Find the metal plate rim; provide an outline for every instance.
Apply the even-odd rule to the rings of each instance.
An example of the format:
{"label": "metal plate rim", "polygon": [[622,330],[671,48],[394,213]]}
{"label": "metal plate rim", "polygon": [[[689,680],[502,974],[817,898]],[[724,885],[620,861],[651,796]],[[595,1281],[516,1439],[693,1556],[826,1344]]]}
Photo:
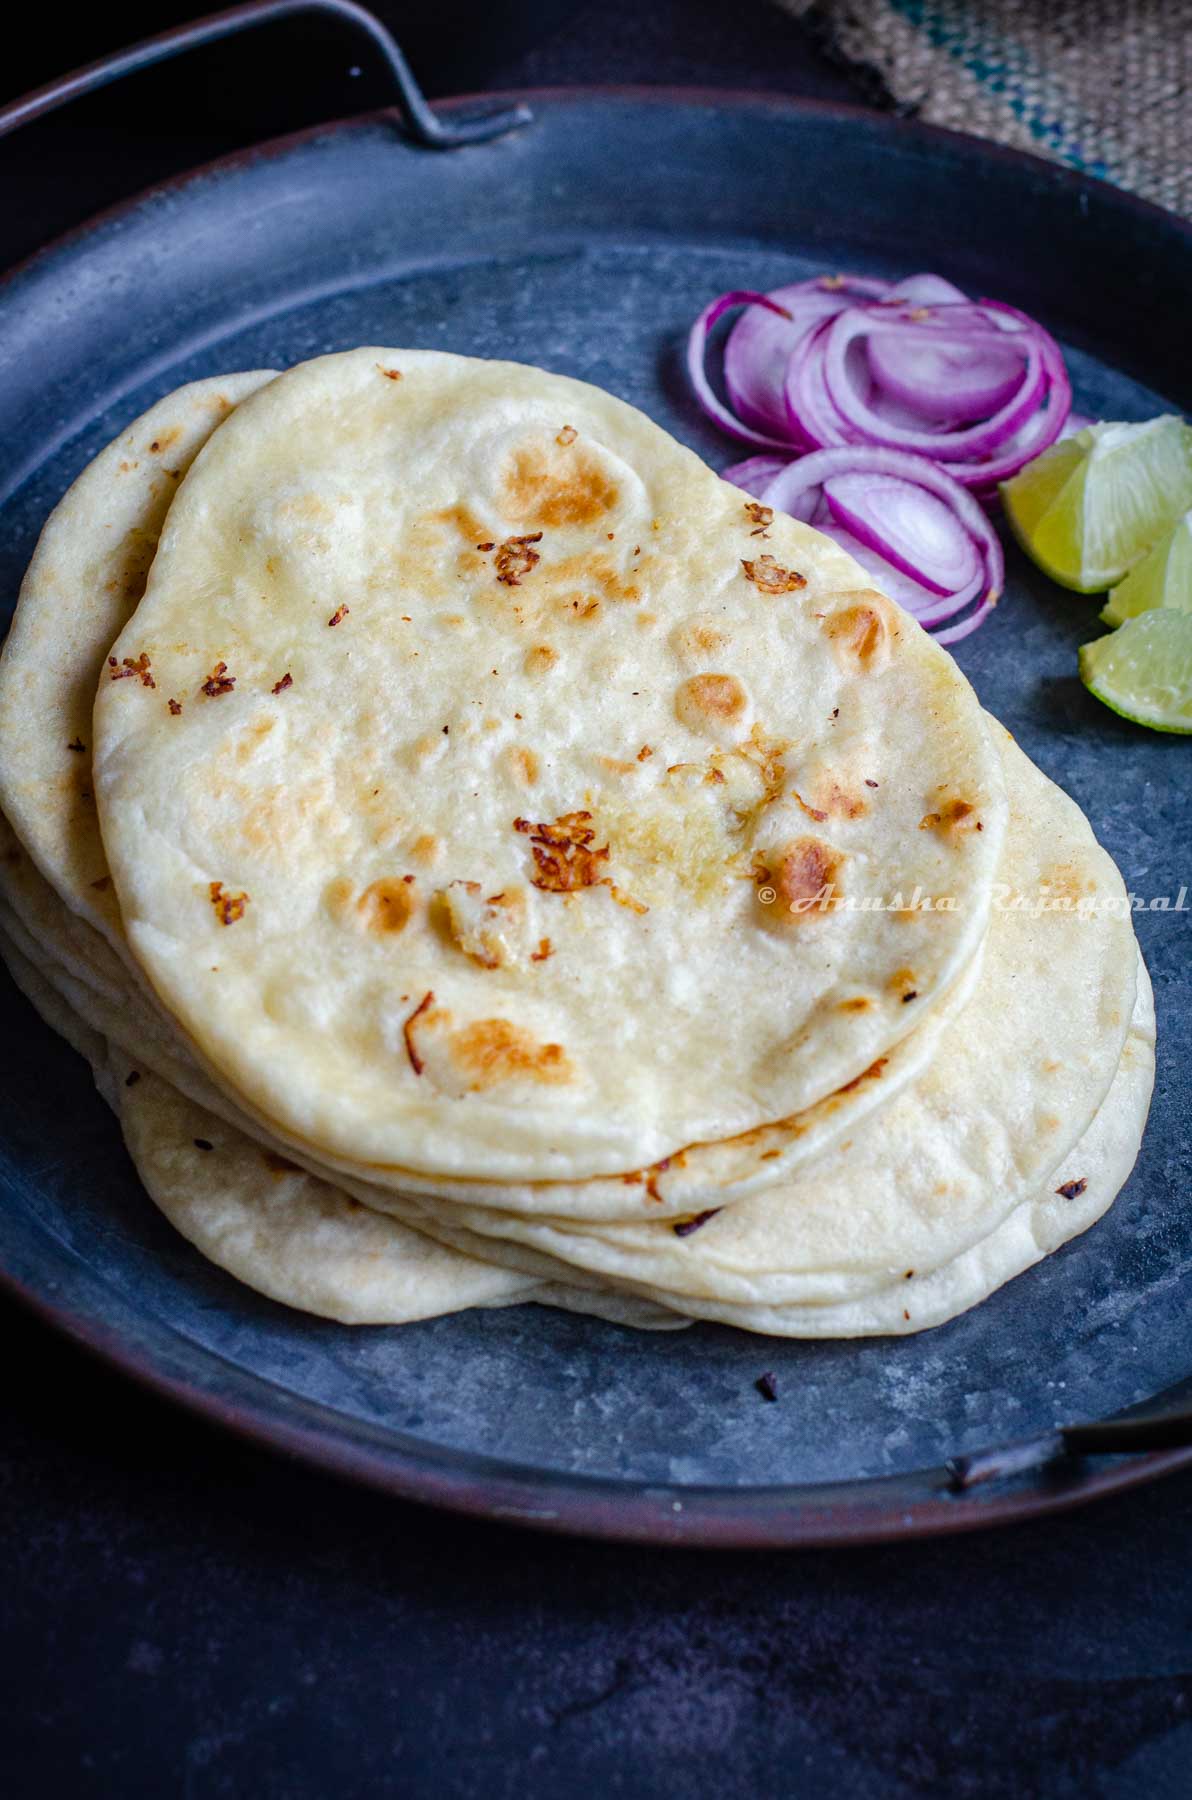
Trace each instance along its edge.
{"label": "metal plate rim", "polygon": [[[955,1535],[1068,1511],[1192,1465],[1192,1447],[1097,1460],[1098,1467],[1038,1473],[1027,1486],[991,1495],[976,1489],[952,1495],[943,1469],[916,1471],[910,1475],[767,1488],[681,1487],[524,1469],[483,1455],[427,1445],[413,1453],[391,1448],[382,1455],[329,1430],[284,1421],[250,1402],[235,1402],[170,1374],[105,1324],[60,1305],[0,1266],[0,1291],[141,1388],[252,1444],[393,1497],[475,1518],[568,1536],[701,1549],[770,1550],[876,1545]],[[841,1510],[842,1495],[882,1495],[886,1503],[862,1512]],[[929,1483],[921,1493],[897,1493],[915,1480]],[[214,1360],[211,1351],[188,1345],[199,1360]]]}
{"label": "metal plate rim", "polygon": [[[715,105],[856,124],[978,155],[978,159],[1041,175],[1074,193],[1091,190],[1115,207],[1180,233],[1192,248],[1192,220],[1090,174],[1051,161],[1027,151],[893,113],[878,113],[864,106],[781,94],[773,91],[702,86],[611,84],[583,86],[561,84],[458,95],[433,102],[436,111],[464,114],[477,108],[520,104],[562,106],[595,101],[653,105]],[[132,212],[152,198],[182,190],[191,183],[264,159],[278,157],[322,137],[387,122],[407,148],[434,156],[460,153],[416,146],[404,138],[398,109],[382,108],[354,115],[343,116],[236,149],[146,186],[52,238],[0,274],[0,294],[45,259],[80,242],[106,224]]]}
{"label": "metal plate rim", "polygon": [[[950,1495],[942,1468],[898,1476],[770,1488],[681,1487],[531,1470],[475,1453],[428,1445],[372,1451],[342,1426],[289,1422],[250,1399],[237,1401],[172,1374],[155,1359],[152,1346],[123,1336],[99,1318],[57,1300],[0,1265],[0,1290],[144,1388],[250,1441],[398,1497],[497,1522],[618,1541],[739,1549],[815,1548],[880,1543],[952,1534],[1064,1511],[1192,1464],[1192,1448],[1156,1452],[1127,1459],[1104,1459],[1006,1491]],[[954,131],[853,106],[757,91],[694,87],[542,87],[455,97],[435,105],[448,114],[503,102],[562,108],[577,104],[713,106],[865,126],[1015,168],[1075,193],[1094,191],[1107,205],[1178,233],[1192,245],[1192,225],[1172,212],[1083,173]],[[319,124],[238,150],[151,185],[50,241],[0,276],[0,297],[25,274],[162,194],[180,194],[191,184],[363,127],[389,123],[402,142],[397,113],[386,109]],[[200,1364],[214,1353],[180,1339]],[[878,1504],[856,1506],[864,1493]]]}

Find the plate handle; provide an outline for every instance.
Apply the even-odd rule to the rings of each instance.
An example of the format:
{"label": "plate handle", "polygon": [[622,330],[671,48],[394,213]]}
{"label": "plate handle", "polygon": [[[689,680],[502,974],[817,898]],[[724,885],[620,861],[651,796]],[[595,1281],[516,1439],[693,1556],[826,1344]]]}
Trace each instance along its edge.
{"label": "plate handle", "polygon": [[1173,1410],[1058,1428],[1039,1437],[951,1458],[945,1466],[949,1485],[954,1492],[965,1491],[986,1481],[1003,1479],[1087,1455],[1145,1455],[1192,1445],[1192,1413],[1185,1405]]}
{"label": "plate handle", "polygon": [[397,42],[378,18],[354,0],[252,0],[149,38],[66,75],[0,109],[0,137],[89,92],[188,51],[283,18],[313,12],[337,18],[370,42],[387,66],[407,134],[423,146],[440,149],[485,142],[528,123],[532,114],[522,105],[445,123],[426,101]]}

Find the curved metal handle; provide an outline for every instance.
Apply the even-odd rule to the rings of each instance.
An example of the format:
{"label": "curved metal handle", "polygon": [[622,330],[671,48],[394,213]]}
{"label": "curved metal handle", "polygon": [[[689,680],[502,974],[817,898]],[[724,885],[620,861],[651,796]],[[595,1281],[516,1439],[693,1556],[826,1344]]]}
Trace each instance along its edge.
{"label": "curved metal handle", "polygon": [[156,35],[75,71],[31,93],[0,110],[0,137],[76,98],[169,58],[279,19],[310,12],[336,17],[371,42],[387,66],[407,133],[424,147],[449,148],[486,141],[530,122],[531,115],[525,107],[505,109],[447,124],[438,118],[423,95],[400,48],[382,22],[354,0],[251,0],[245,3]]}
{"label": "curved metal handle", "polygon": [[1136,1417],[1116,1419],[1058,1428],[1039,1437],[949,1459],[946,1468],[949,1484],[954,1491],[966,1490],[984,1482],[1039,1469],[1063,1459],[1097,1454],[1136,1455],[1192,1446],[1192,1411],[1184,1408]]}

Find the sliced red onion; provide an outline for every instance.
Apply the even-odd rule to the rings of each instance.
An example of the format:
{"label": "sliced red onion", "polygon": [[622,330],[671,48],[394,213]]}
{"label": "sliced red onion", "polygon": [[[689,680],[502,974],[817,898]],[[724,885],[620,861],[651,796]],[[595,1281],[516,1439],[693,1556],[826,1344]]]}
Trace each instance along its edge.
{"label": "sliced red onion", "polygon": [[[1045,402],[1031,419],[993,454],[970,461],[948,463],[949,472],[963,485],[982,492],[995,489],[998,482],[1008,479],[1058,438],[1071,411],[1071,387],[1063,357],[1056,342],[1040,327],[1035,327],[1039,351],[1046,380]],[[996,313],[1003,313],[1029,324],[1026,316],[998,302],[983,301],[981,305]]]}
{"label": "sliced red onion", "polygon": [[1004,446],[996,457],[972,464],[948,464],[948,471],[984,504],[992,504],[998,499],[998,483],[1008,478],[1054,442],[1061,434],[1056,410],[1061,403],[1050,396],[1047,406]]}
{"label": "sliced red onion", "polygon": [[[894,333],[874,333],[866,344],[868,371],[882,399],[900,401],[911,416],[938,422],[944,428],[986,419],[1009,401],[1017,391],[1024,375],[1022,346],[1011,343],[979,345],[940,333],[935,343],[926,332],[914,343]],[[879,415],[886,421],[890,415],[884,407]]]}
{"label": "sliced red onion", "polygon": [[757,455],[733,465],[722,472],[722,478],[759,499],[765,487],[787,466],[791,457]]}
{"label": "sliced red onion", "polygon": [[917,305],[927,305],[932,306],[956,302],[967,303],[967,296],[944,278],[929,272],[905,277],[889,288],[887,297],[890,301],[905,300]]}
{"label": "sliced red onion", "polygon": [[[982,422],[934,432],[925,424],[917,429],[894,426],[878,415],[860,388],[848,353],[855,340],[890,335],[905,344],[907,331],[936,339],[942,336],[945,327],[913,322],[910,311],[898,320],[878,320],[871,309],[851,308],[837,317],[816,343],[823,360],[823,382],[828,396],[850,436],[887,447],[911,450],[939,461],[953,462],[990,454],[1027,423],[1047,392],[1047,379],[1035,330],[1025,330],[1019,335],[1023,356],[1019,377],[1008,401]],[[998,330],[987,325],[978,331],[949,333],[956,345],[979,354]],[[943,401],[946,392],[940,389],[935,397]],[[967,314],[969,307],[949,309]]]}
{"label": "sliced red onion", "polygon": [[855,472],[831,476],[822,483],[822,492],[836,520],[895,567],[938,595],[952,595],[968,587],[981,570],[981,560],[976,545],[953,511],[943,500],[901,477]]}
{"label": "sliced red onion", "polygon": [[[968,300],[950,281],[922,272],[893,285],[869,278],[835,277],[790,284],[767,295],[744,289],[721,296],[702,313],[689,335],[688,364],[699,402],[711,418],[732,436],[778,459],[831,448],[870,445],[927,456],[991,507],[997,507],[997,487],[1065,431],[1071,405],[1070,385],[1059,348],[1044,328],[1005,303]],[[705,366],[709,334],[724,312],[744,306],[724,345],[725,402],[714,392]],[[818,492],[805,503],[818,524],[832,522],[830,507]],[[747,485],[766,479],[765,469],[748,470]]]}
{"label": "sliced red onion", "polygon": [[990,590],[977,608],[958,622],[933,633],[937,642],[944,646],[949,646],[971,635],[985,619],[997,603],[997,596]]}
{"label": "sliced red onion", "polygon": [[[874,441],[879,431],[885,448],[910,448],[946,464],[958,481],[986,493],[1049,445],[1059,433],[1070,406],[1070,387],[1062,356],[1053,339],[1015,310],[992,302],[982,302],[980,307],[955,308],[970,320],[975,314],[987,319],[981,341],[987,344],[993,330],[1029,333],[1032,351],[1023,361],[1023,382],[1035,390],[1029,405],[1037,409],[1006,436],[1002,436],[1028,403],[1021,388],[1012,403],[995,418],[965,432],[943,433],[905,426],[903,404],[880,397],[869,406],[868,429],[863,429],[839,408],[827,380],[829,341],[840,334],[846,315],[823,321],[802,339],[789,361],[784,394],[792,431],[820,448]],[[875,308],[860,316],[867,321],[885,309]],[[980,448],[991,434],[1002,443]]]}
{"label": "sliced red onion", "polygon": [[[1005,575],[1001,544],[977,501],[950,475],[924,457],[876,446],[848,446],[827,449],[798,459],[773,478],[761,497],[764,503],[807,521],[825,500],[836,518],[826,529],[839,542],[858,543],[867,554],[857,557],[889,595],[907,607],[924,627],[947,625],[939,634],[940,642],[956,642],[985,617],[1000,595]],[[941,520],[937,507],[941,503],[970,544],[975,570]],[[951,566],[957,579],[954,591],[936,598],[945,566]],[[914,561],[912,545],[926,546],[924,562]],[[921,517],[915,521],[913,493],[920,494]],[[957,619],[976,600],[975,613]],[[884,553],[892,545],[896,559]]]}
{"label": "sliced red onion", "polygon": [[[934,623],[951,617],[958,603],[951,595],[946,602],[941,602],[940,597],[892,565],[882,556],[843,527],[834,522],[830,516],[823,522],[812,521],[822,533],[848,552],[874,579],[886,594],[914,616],[925,629]],[[958,604],[966,604],[977,595],[975,591]],[[983,576],[983,563],[979,573]]]}
{"label": "sliced red onion", "polygon": [[687,347],[687,368],[697,399],[706,414],[732,436],[763,449],[781,451],[791,449],[788,441],[770,436],[742,424],[713,391],[706,370],[706,355],[708,339],[714,326],[725,313],[739,306],[761,307],[784,319],[790,319],[782,306],[765,295],[751,290],[734,290],[720,296],[706,307],[690,330]]}
{"label": "sliced red onion", "polygon": [[842,446],[859,440],[846,426],[827,391],[823,370],[823,344],[835,321],[829,317],[805,334],[790,356],[784,383],[784,398],[790,436],[816,449]]}
{"label": "sliced red onion", "polygon": [[808,328],[859,300],[881,298],[887,291],[888,283],[865,278],[821,277],[772,290],[766,298],[782,307],[789,316],[786,320],[763,308],[749,307],[732,326],[724,350],[724,382],[730,406],[739,419],[755,430],[783,437],[787,430],[783,385],[786,366],[793,349]]}

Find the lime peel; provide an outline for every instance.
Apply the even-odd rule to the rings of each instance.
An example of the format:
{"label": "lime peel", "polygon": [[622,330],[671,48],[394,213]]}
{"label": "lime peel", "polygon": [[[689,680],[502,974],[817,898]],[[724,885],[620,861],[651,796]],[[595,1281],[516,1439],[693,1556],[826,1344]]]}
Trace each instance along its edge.
{"label": "lime peel", "polygon": [[1081,679],[1092,694],[1112,710],[1135,723],[1164,732],[1192,734],[1192,613],[1169,608],[1156,608],[1129,619],[1114,632],[1081,647],[1079,657]]}

